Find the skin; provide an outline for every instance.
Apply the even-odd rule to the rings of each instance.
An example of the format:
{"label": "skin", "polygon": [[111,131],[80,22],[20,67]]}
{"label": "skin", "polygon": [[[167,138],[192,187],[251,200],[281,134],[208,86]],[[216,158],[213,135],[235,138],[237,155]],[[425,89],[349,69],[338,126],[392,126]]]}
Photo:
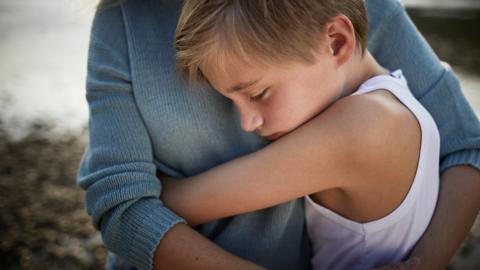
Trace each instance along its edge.
{"label": "skin", "polygon": [[202,235],[197,232],[187,225],[183,224],[178,224],[171,228],[163,238],[154,255],[154,262],[153,269],[157,270],[164,269],[171,269],[186,270],[191,269],[208,270],[212,269],[227,270],[235,269],[258,270],[263,268],[253,263],[227,252]]}
{"label": "skin", "polygon": [[[348,92],[338,91],[341,87],[335,88],[339,85],[331,84],[332,91],[325,95],[321,104],[315,104],[321,108],[316,113],[321,113],[320,115],[313,118],[316,114],[308,110],[303,111],[293,116],[292,122],[285,122],[284,125],[275,121],[275,115],[270,112],[266,109],[261,110],[256,106],[252,105],[251,99],[257,97],[260,93],[255,93],[247,91],[240,93],[235,93],[235,96],[230,97],[240,109],[242,120],[242,127],[246,130],[251,131],[255,130],[261,135],[269,136],[274,135],[270,139],[280,139],[268,147],[256,153],[257,159],[244,159],[231,166],[224,170],[224,174],[216,172],[209,172],[203,177],[208,181],[215,178],[216,173],[219,179],[225,179],[225,175],[231,176],[236,174],[235,180],[230,184],[235,184],[235,181],[241,181],[243,187],[247,176],[240,170],[235,171],[235,168],[242,168],[245,172],[245,165],[251,166],[252,170],[247,169],[246,171],[253,171],[258,177],[258,168],[262,174],[258,179],[265,179],[272,176],[267,174],[271,169],[288,164],[277,163],[274,159],[283,153],[283,156],[291,156],[292,150],[299,149],[297,154],[302,154],[302,149],[304,156],[296,162],[303,163],[312,160],[318,160],[319,156],[312,156],[307,153],[309,143],[300,146],[297,142],[312,140],[319,141],[325,141],[318,139],[318,133],[325,132],[324,130],[319,130],[315,127],[324,126],[325,123],[333,125],[340,120],[346,120],[350,121],[359,119],[348,118],[360,115],[367,117],[369,113],[378,113],[378,111],[371,112],[365,112],[360,110],[350,114],[341,114],[342,109],[349,108],[356,104],[361,104],[365,105],[369,102],[378,102],[390,106],[394,101],[391,96],[383,92],[376,93],[371,95],[365,100],[348,100],[341,103],[335,102],[332,106],[331,102],[335,101],[335,97],[341,97],[349,94]],[[479,194],[478,189],[471,190],[470,188],[472,183],[476,183],[478,188],[479,176],[477,171],[471,168],[456,167],[448,170],[442,176],[443,182],[442,191],[440,197],[440,202],[436,213],[441,212],[441,215],[436,214],[428,230],[415,249],[412,254],[418,256],[422,259],[422,266],[432,266],[434,261],[440,261],[436,266],[444,267],[451,255],[465,235],[472,223],[472,221],[478,211],[478,200],[472,200],[472,196],[475,198],[474,194]],[[185,225],[176,225],[164,238],[155,255],[155,267],[159,266],[159,262],[163,257],[162,264],[173,266],[179,270],[182,263],[177,260],[167,258],[169,253],[171,256],[171,249],[165,250],[166,247],[177,247],[180,254],[184,254],[183,258],[190,258],[183,261],[183,266],[188,268],[193,262],[197,269],[203,265],[207,268],[215,267],[220,269],[224,266],[231,269],[256,269],[256,266],[237,257],[225,252],[207,240],[198,235]],[[185,199],[206,196],[210,196],[215,194],[208,193],[208,187],[215,187],[220,183],[212,182],[212,186],[208,186],[208,182],[202,182],[202,178],[196,176],[195,181],[183,181],[184,185],[175,185],[181,181],[164,181],[165,187],[162,197],[169,207],[184,217],[193,224],[205,222],[209,220],[259,208],[260,207],[265,207],[265,201],[261,202],[261,205],[249,205],[242,209],[237,209],[231,210],[236,206],[227,204],[222,211],[215,213],[211,216],[204,217],[205,213],[198,214],[198,209],[184,207],[189,204]],[[318,180],[319,173],[324,173],[324,171],[312,171],[310,176],[300,175],[295,175],[295,169],[298,170],[298,163],[295,163],[292,167],[288,167],[280,173],[291,173],[290,177],[296,177],[303,180],[308,185],[299,185],[289,192],[276,191],[272,192],[273,183],[267,183],[267,188],[263,191],[269,191],[268,194],[263,193],[253,194],[255,198],[268,198],[267,206],[275,204],[311,193],[313,191],[302,189],[302,186],[314,187],[314,189],[324,189],[331,186],[315,186],[313,179]],[[346,216],[359,221],[369,220],[377,217],[384,213],[385,209],[376,209],[379,211],[366,212],[356,217],[347,213],[359,213],[347,208],[343,210]],[[465,202],[468,197],[469,211],[459,220],[449,222],[448,213],[452,213],[456,207],[461,206],[457,202]],[[349,146],[344,148],[354,148],[361,149],[362,145],[352,145],[350,141],[336,133],[341,131],[333,129],[332,133],[325,135],[325,140],[332,136],[336,139],[330,142],[334,145],[339,145],[336,143],[342,143]],[[341,80],[342,76],[346,78],[349,70],[357,65],[352,65],[347,59],[356,59],[350,56],[345,59],[339,57],[335,63],[345,68],[343,70],[344,74],[339,77],[327,77]],[[335,173],[340,173],[341,167],[349,164],[341,163],[342,160],[348,160],[352,153],[347,150],[341,152],[338,156],[329,156],[341,164]],[[460,192],[452,192],[453,186],[451,183],[456,182],[457,177],[464,179],[465,186],[460,186]],[[237,201],[236,196],[244,196],[246,193],[238,192],[240,193],[227,194],[226,199],[219,197],[213,200],[224,200]],[[437,248],[444,260],[438,260],[432,252],[428,252],[432,246]],[[406,117],[402,114],[403,118],[397,119],[389,118],[392,120],[405,121],[405,124],[413,123],[411,118]],[[446,232],[450,233],[450,237],[440,240],[430,235],[441,235]],[[354,134],[358,134],[357,126],[351,125],[346,127],[348,131]],[[385,131],[394,133],[399,132],[404,132],[404,128],[395,131],[394,127],[385,127]],[[314,153],[321,152],[325,152],[325,158],[330,154],[334,154],[333,149],[331,153],[324,148],[320,148]],[[353,177],[349,179],[359,179],[367,176],[361,171],[355,171],[358,178]],[[179,235],[186,236],[185,241],[179,241],[173,242]],[[217,89],[229,89],[220,82],[216,84]],[[401,267],[405,268],[410,265],[406,264],[393,265],[386,268]],[[267,197],[270,193],[286,195],[282,197]],[[444,248],[436,243],[448,243],[450,248]],[[343,85],[354,85],[359,82],[350,82],[343,81]],[[401,201],[402,200],[392,199],[390,207]],[[363,139],[372,139],[375,141],[382,138],[376,136],[368,138],[361,137]],[[328,169],[336,171],[331,165],[327,164],[323,170]],[[262,191],[254,186],[248,186],[249,191],[256,190]],[[309,103],[300,104],[306,108],[312,108]],[[450,208],[445,202],[456,202]],[[335,202],[335,195],[333,194],[330,201]],[[332,119],[336,120],[329,123],[324,119]],[[248,98],[248,103],[238,95]],[[404,186],[408,188],[410,184],[407,180]],[[412,160],[408,155],[403,158],[406,160]],[[212,210],[211,206],[203,205],[199,208],[207,207]],[[404,175],[398,175],[399,178],[409,178]],[[262,164],[263,170],[257,166],[258,164]],[[299,123],[300,127],[290,123]],[[200,243],[199,247],[191,243]],[[347,43],[345,51],[349,51]],[[293,129],[297,129],[293,133],[289,134]],[[362,163],[362,167],[370,165]],[[344,183],[344,187],[352,183]],[[199,200],[192,199],[193,202],[199,202]],[[335,209],[340,213],[343,209]],[[320,117],[325,114],[330,117]],[[334,151],[339,152],[338,146]],[[202,192],[201,187],[207,188]],[[250,199],[252,194],[247,193]],[[280,145],[277,147],[270,147],[274,145]],[[350,48],[352,55],[354,50]],[[418,156],[418,148],[415,152]],[[438,269],[436,268],[424,268],[427,269]],[[337,26],[337,30],[342,28]],[[237,74],[247,74],[241,72]],[[416,128],[412,126],[412,131]],[[373,153],[380,155],[383,153]],[[408,163],[403,165],[408,167]],[[444,225],[449,225],[446,229]],[[392,117],[392,115],[384,114]]]}
{"label": "skin", "polygon": [[[299,164],[310,164],[306,161],[296,163],[290,160],[285,164],[275,164],[276,172],[285,178],[290,172],[303,171],[302,181],[294,181],[309,188],[299,193],[292,193],[295,189],[287,185],[291,193],[279,198],[258,196],[258,200],[250,199],[258,203],[255,208],[238,209],[234,205],[222,211],[217,207],[220,215],[214,215],[214,211],[209,211],[210,219],[204,220],[200,223],[223,217],[220,213],[232,215],[267,207],[315,192],[311,197],[316,201],[355,221],[365,222],[377,219],[386,215],[399,205],[408,190],[415,173],[420,136],[416,122],[407,109],[398,105],[395,98],[385,91],[363,96],[344,98],[358,88],[360,84],[375,75],[388,74],[373,58],[367,51],[363,57],[357,49],[352,25],[346,17],[339,16],[327,25],[325,34],[316,53],[316,60],[314,64],[298,62],[282,63],[270,66],[251,65],[232,56],[223,67],[211,61],[202,66],[202,71],[213,87],[223,95],[232,100],[239,110],[242,129],[249,132],[254,131],[270,140],[276,140],[296,129],[314,117],[322,113],[317,129],[309,137],[317,139],[311,143],[319,146],[323,155],[310,158],[317,171],[311,173],[309,183],[306,168]],[[363,119],[357,119],[354,114],[366,118],[366,114],[392,116],[388,121],[402,127],[411,133],[401,133],[406,136],[395,139],[396,149],[383,148],[383,152],[374,153],[370,150],[378,147],[365,144],[354,146],[349,136],[343,134],[357,134],[363,130],[371,130],[364,126],[345,126],[345,130],[340,130],[337,123],[341,121],[348,123],[361,123]],[[226,183],[220,175],[220,171],[224,170],[224,175],[242,175],[248,165],[239,161],[240,165],[227,171],[224,167],[195,177],[194,191],[200,186],[206,188],[211,187],[209,195],[202,198],[210,198],[219,191],[227,198],[232,194],[224,192]],[[383,167],[383,175],[372,161],[386,160],[387,154],[404,164],[396,164],[401,171]],[[275,175],[266,178],[260,177],[258,168],[251,166],[252,178],[277,180]],[[370,132],[371,138],[364,138],[364,142],[380,142],[382,135]],[[324,112],[341,97],[343,101],[332,111]],[[282,151],[288,152],[299,162],[300,153],[287,149]],[[380,105],[379,111],[366,112],[365,108]],[[266,171],[268,161],[256,160]],[[219,202],[227,208],[227,204],[219,196],[218,201],[210,199],[209,202]],[[334,181],[328,182],[317,179],[319,174]],[[384,178],[395,180],[395,188],[391,187],[393,182],[385,183]],[[318,166],[319,161],[330,161],[327,166]],[[353,157],[369,157],[369,160],[351,159]],[[412,140],[418,143],[415,147],[408,147]],[[394,130],[384,130],[386,134],[396,134]],[[342,145],[348,146],[342,153],[338,148]],[[271,190],[264,179],[264,190]],[[292,143],[292,149],[297,149],[302,146]],[[189,193],[188,198],[202,199]],[[359,110],[344,112],[354,106]],[[382,130],[377,123],[372,130]],[[412,151],[399,153],[399,149],[408,149]],[[356,175],[352,175],[354,166],[358,170]],[[351,181],[341,183],[338,179],[347,179]],[[333,143],[331,138],[343,139]],[[214,183],[214,177],[222,183]],[[378,198],[383,200],[382,204],[377,203]],[[371,156],[365,156],[364,153],[371,153]],[[250,159],[256,159],[255,153]],[[289,179],[298,179],[296,175]],[[353,154],[352,147],[357,151]],[[184,200],[182,205],[188,205]],[[329,130],[322,129],[329,126]],[[385,145],[392,145],[386,141]],[[189,184],[186,180],[182,184]],[[218,188],[212,188],[218,184]]]}
{"label": "skin", "polygon": [[[397,270],[406,269],[444,269],[471,227],[480,209],[480,173],[474,168],[467,166],[455,166],[446,170],[441,177],[441,186],[439,200],[434,216],[429,227],[412,252],[410,260],[402,263],[397,263],[379,268],[384,270],[393,269]],[[191,269],[193,265],[197,269],[264,269],[225,251],[187,225],[177,224],[167,233],[158,246],[154,255],[154,269]],[[172,250],[177,251],[172,254]]]}
{"label": "skin", "polygon": [[[310,194],[313,199],[346,217],[359,222],[367,222],[385,216],[399,205],[408,191],[415,173],[420,143],[420,132],[415,117],[388,92],[381,90],[358,96],[349,95],[371,76],[388,74],[367,51],[364,55],[357,49],[353,27],[345,16],[338,16],[329,23],[316,51],[314,64],[297,62],[269,66],[255,66],[234,58],[221,67],[209,61],[201,70],[214,88],[233,101],[239,110],[242,128],[247,131],[254,131],[276,142],[261,150],[182,181],[166,181],[162,200],[173,210],[187,219],[191,225],[203,223],[216,219],[268,207]],[[377,168],[378,162],[389,159],[399,161]],[[284,159],[271,159],[279,155]]]}
{"label": "skin", "polygon": [[439,198],[435,213],[429,226],[410,256],[420,258],[422,266],[418,269],[445,269],[450,259],[455,253],[459,246],[466,237],[479,212],[480,206],[480,172],[474,168],[469,166],[454,166],[445,171],[441,176],[441,184]]}

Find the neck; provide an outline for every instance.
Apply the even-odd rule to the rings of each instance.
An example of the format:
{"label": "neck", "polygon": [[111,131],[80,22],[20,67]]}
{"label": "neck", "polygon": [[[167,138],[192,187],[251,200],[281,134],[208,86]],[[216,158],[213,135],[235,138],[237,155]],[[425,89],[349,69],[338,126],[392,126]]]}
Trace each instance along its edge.
{"label": "neck", "polygon": [[347,96],[351,94],[357,90],[363,82],[375,76],[388,74],[389,72],[379,64],[367,50],[364,55],[357,54],[352,58],[350,63],[345,66],[346,70],[346,81],[343,92],[342,96]]}

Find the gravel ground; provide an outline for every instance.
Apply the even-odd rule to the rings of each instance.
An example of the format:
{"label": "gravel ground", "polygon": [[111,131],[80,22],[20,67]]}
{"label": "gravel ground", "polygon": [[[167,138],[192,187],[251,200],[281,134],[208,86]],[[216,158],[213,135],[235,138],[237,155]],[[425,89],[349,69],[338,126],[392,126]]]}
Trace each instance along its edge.
{"label": "gravel ground", "polygon": [[[1,270],[20,269],[103,269],[106,251],[102,244],[100,235],[94,229],[84,208],[84,191],[75,185],[75,174],[86,143],[86,135],[53,141],[29,137],[19,142],[9,142],[4,135],[0,135],[0,176],[0,213],[0,260]],[[454,258],[449,269],[475,270],[480,268],[480,215],[468,237]]]}
{"label": "gravel ground", "polygon": [[106,251],[102,244],[101,237],[94,229],[84,207],[84,192],[75,185],[75,176],[82,153],[86,143],[85,136],[74,138],[66,138],[61,141],[50,141],[43,139],[27,138],[20,142],[8,142],[4,136],[0,136],[0,154],[1,158],[0,167],[0,207],[1,211],[0,220],[0,269],[102,269]]}

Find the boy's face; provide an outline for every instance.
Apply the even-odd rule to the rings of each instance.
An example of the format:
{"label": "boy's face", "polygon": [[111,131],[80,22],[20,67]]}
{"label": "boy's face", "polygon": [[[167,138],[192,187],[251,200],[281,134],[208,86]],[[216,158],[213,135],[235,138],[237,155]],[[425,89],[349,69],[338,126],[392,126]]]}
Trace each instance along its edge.
{"label": "boy's face", "polygon": [[311,64],[296,62],[287,64],[266,66],[258,65],[249,65],[244,62],[234,58],[229,59],[222,67],[212,64],[205,64],[202,68],[203,73],[213,87],[223,95],[233,101],[239,110],[242,130],[249,132],[255,131],[259,135],[269,140],[274,140],[290,132],[318,114],[325,109],[340,97],[345,79],[339,71],[334,58],[327,53],[317,54],[315,63]]}

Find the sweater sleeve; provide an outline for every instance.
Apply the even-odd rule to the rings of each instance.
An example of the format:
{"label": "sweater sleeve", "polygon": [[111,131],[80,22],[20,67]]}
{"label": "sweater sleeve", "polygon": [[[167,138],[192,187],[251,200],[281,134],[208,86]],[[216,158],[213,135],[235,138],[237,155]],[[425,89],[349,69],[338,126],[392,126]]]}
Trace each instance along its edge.
{"label": "sweater sleeve", "polygon": [[128,50],[121,6],[105,9],[96,13],[91,30],[86,89],[86,96],[89,107],[89,144],[83,156],[77,178],[77,182],[86,192],[86,207],[95,227],[101,231],[102,238],[107,248],[138,268],[143,269],[151,269],[154,252],[161,238],[173,225],[185,221],[164,206],[160,200],[161,183],[156,177],[156,168],[153,162],[152,148],[147,129],[138,110],[133,93],[130,71]]}
{"label": "sweater sleeve", "polygon": [[458,80],[454,73],[448,65],[440,61],[411,21],[400,1],[396,0],[367,0],[367,6],[369,14],[369,47],[372,53],[382,65],[392,70],[397,69],[402,69],[408,81],[410,88],[415,96],[431,114],[435,120],[441,134],[441,154],[440,167],[441,173],[452,166],[461,165],[470,165],[480,170],[480,127],[478,119],[463,94]]}

